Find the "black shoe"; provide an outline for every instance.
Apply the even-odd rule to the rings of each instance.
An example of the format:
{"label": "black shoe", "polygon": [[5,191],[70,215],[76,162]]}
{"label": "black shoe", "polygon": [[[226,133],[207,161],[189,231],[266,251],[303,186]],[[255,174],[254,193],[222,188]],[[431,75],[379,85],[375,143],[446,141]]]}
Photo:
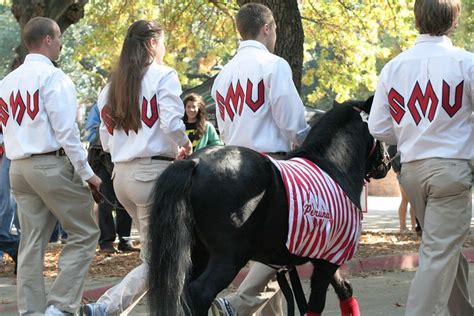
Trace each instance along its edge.
{"label": "black shoe", "polygon": [[109,247],[101,247],[100,250],[101,253],[109,254],[113,254],[118,252],[119,251],[112,246],[107,246]]}
{"label": "black shoe", "polygon": [[418,224],[415,229],[417,236],[421,237],[422,235],[422,230],[420,226]]}
{"label": "black shoe", "polygon": [[124,243],[119,243],[117,248],[118,248],[119,251],[126,252],[139,252],[141,248],[135,247],[129,242],[122,242]]}

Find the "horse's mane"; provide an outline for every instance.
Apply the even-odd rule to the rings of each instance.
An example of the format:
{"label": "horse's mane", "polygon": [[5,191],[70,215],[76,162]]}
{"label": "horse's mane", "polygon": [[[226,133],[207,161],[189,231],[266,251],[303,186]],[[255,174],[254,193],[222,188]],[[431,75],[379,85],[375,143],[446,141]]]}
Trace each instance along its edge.
{"label": "horse's mane", "polygon": [[348,126],[359,121],[355,119],[359,114],[352,108],[355,107],[365,110],[363,101],[349,101],[341,104],[337,105],[323,115],[312,127],[307,137],[302,146],[289,153],[291,157],[312,155],[319,156],[323,150],[331,146],[334,142],[334,138],[339,132],[344,130],[347,131]]}
{"label": "horse's mane", "polygon": [[[352,107],[356,107],[368,112],[366,102],[362,101],[349,101],[335,106],[321,117],[318,121],[311,129],[307,137],[301,146],[288,154],[287,158],[302,157],[311,160],[327,173],[337,182],[353,201],[357,200],[356,196],[361,193],[356,188],[362,187],[363,181],[364,170],[358,169],[354,169],[356,165],[362,167],[367,154],[367,143],[365,137],[370,137],[367,131],[363,134],[363,123],[358,112]],[[353,164],[358,161],[362,162],[359,164]]]}

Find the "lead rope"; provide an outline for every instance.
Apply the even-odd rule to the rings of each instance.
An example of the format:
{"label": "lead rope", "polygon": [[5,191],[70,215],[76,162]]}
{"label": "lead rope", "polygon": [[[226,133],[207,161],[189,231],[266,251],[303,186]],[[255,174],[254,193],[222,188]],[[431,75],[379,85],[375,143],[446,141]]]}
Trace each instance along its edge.
{"label": "lead rope", "polygon": [[[296,267],[293,265],[286,266],[281,268],[277,268],[273,266],[267,265],[277,270],[276,276],[279,285],[287,302],[287,316],[295,316],[295,307],[294,303],[295,299],[301,316],[303,316],[306,314],[308,307],[307,303],[301,283]],[[290,286],[286,277],[286,273],[289,273],[290,280],[292,288]]]}

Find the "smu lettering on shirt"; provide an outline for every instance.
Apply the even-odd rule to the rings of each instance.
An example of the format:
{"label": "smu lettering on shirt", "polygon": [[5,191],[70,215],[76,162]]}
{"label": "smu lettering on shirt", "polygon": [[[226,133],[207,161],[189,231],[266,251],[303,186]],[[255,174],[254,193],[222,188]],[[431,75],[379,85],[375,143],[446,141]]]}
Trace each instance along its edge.
{"label": "smu lettering on shirt", "polygon": [[323,259],[338,265],[345,263],[353,257],[356,251],[361,232],[362,213],[347,196],[336,182],[311,161],[301,158],[293,158],[286,161],[273,159],[267,156],[279,170],[286,190],[289,209],[289,225],[288,236],[286,245],[290,253],[303,257]]}
{"label": "smu lettering on shirt", "polygon": [[474,109],[474,54],[462,50],[453,46],[449,38],[445,36],[432,36],[424,34],[418,37],[413,47],[399,55],[385,66],[381,73],[369,121],[369,127],[373,135],[390,144],[398,144],[398,149],[401,154],[401,163],[435,157],[457,159],[474,159],[474,130],[471,114]]}
{"label": "smu lettering on shirt", "polygon": [[136,158],[151,157],[157,155],[175,158],[178,152],[178,146],[183,146],[187,143],[188,139],[185,133],[185,126],[182,118],[184,114],[184,106],[180,98],[181,88],[176,72],[169,67],[152,63],[148,68],[141,83],[141,101],[139,105],[141,116],[142,126],[137,132],[120,129],[111,129],[110,118],[106,105],[108,93],[108,84],[101,92],[97,101],[101,118],[100,137],[104,150],[110,152],[113,163],[130,161]]}
{"label": "smu lettering on shirt", "polygon": [[232,59],[222,70],[216,78],[212,88],[212,95],[216,103],[216,115],[221,137],[226,145],[234,145],[247,147],[262,152],[290,151],[290,142],[300,146],[309,131],[304,116],[304,107],[293,83],[291,69],[285,60],[269,52],[265,46],[258,41],[248,40],[241,43],[236,54]]}
{"label": "smu lettering on shirt", "polygon": [[46,56],[39,54],[29,54],[22,65],[6,76],[0,85],[0,122],[4,127],[4,141],[7,157],[12,160],[27,158],[34,154],[49,153],[63,147],[75,170],[85,181],[94,175],[87,161],[87,154],[80,141],[80,135],[76,120],[77,103],[75,88],[70,78],[59,69],[55,67]]}

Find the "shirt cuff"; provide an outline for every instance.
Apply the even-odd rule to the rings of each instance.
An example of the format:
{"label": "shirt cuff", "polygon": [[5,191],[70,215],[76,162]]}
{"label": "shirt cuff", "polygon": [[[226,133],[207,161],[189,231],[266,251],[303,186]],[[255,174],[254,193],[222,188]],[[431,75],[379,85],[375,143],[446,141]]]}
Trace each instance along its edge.
{"label": "shirt cuff", "polygon": [[178,140],[177,144],[181,147],[182,147],[187,144],[187,143],[189,140],[188,136],[183,132],[181,131],[177,132],[175,132],[178,139]]}
{"label": "shirt cuff", "polygon": [[94,176],[94,173],[91,167],[90,167],[88,163],[85,168],[82,169],[77,171],[78,175],[85,181],[89,180],[90,179]]}
{"label": "shirt cuff", "polygon": [[297,146],[301,146],[308,135],[312,127],[308,126],[303,130],[298,132],[296,136],[296,139],[298,143]]}

